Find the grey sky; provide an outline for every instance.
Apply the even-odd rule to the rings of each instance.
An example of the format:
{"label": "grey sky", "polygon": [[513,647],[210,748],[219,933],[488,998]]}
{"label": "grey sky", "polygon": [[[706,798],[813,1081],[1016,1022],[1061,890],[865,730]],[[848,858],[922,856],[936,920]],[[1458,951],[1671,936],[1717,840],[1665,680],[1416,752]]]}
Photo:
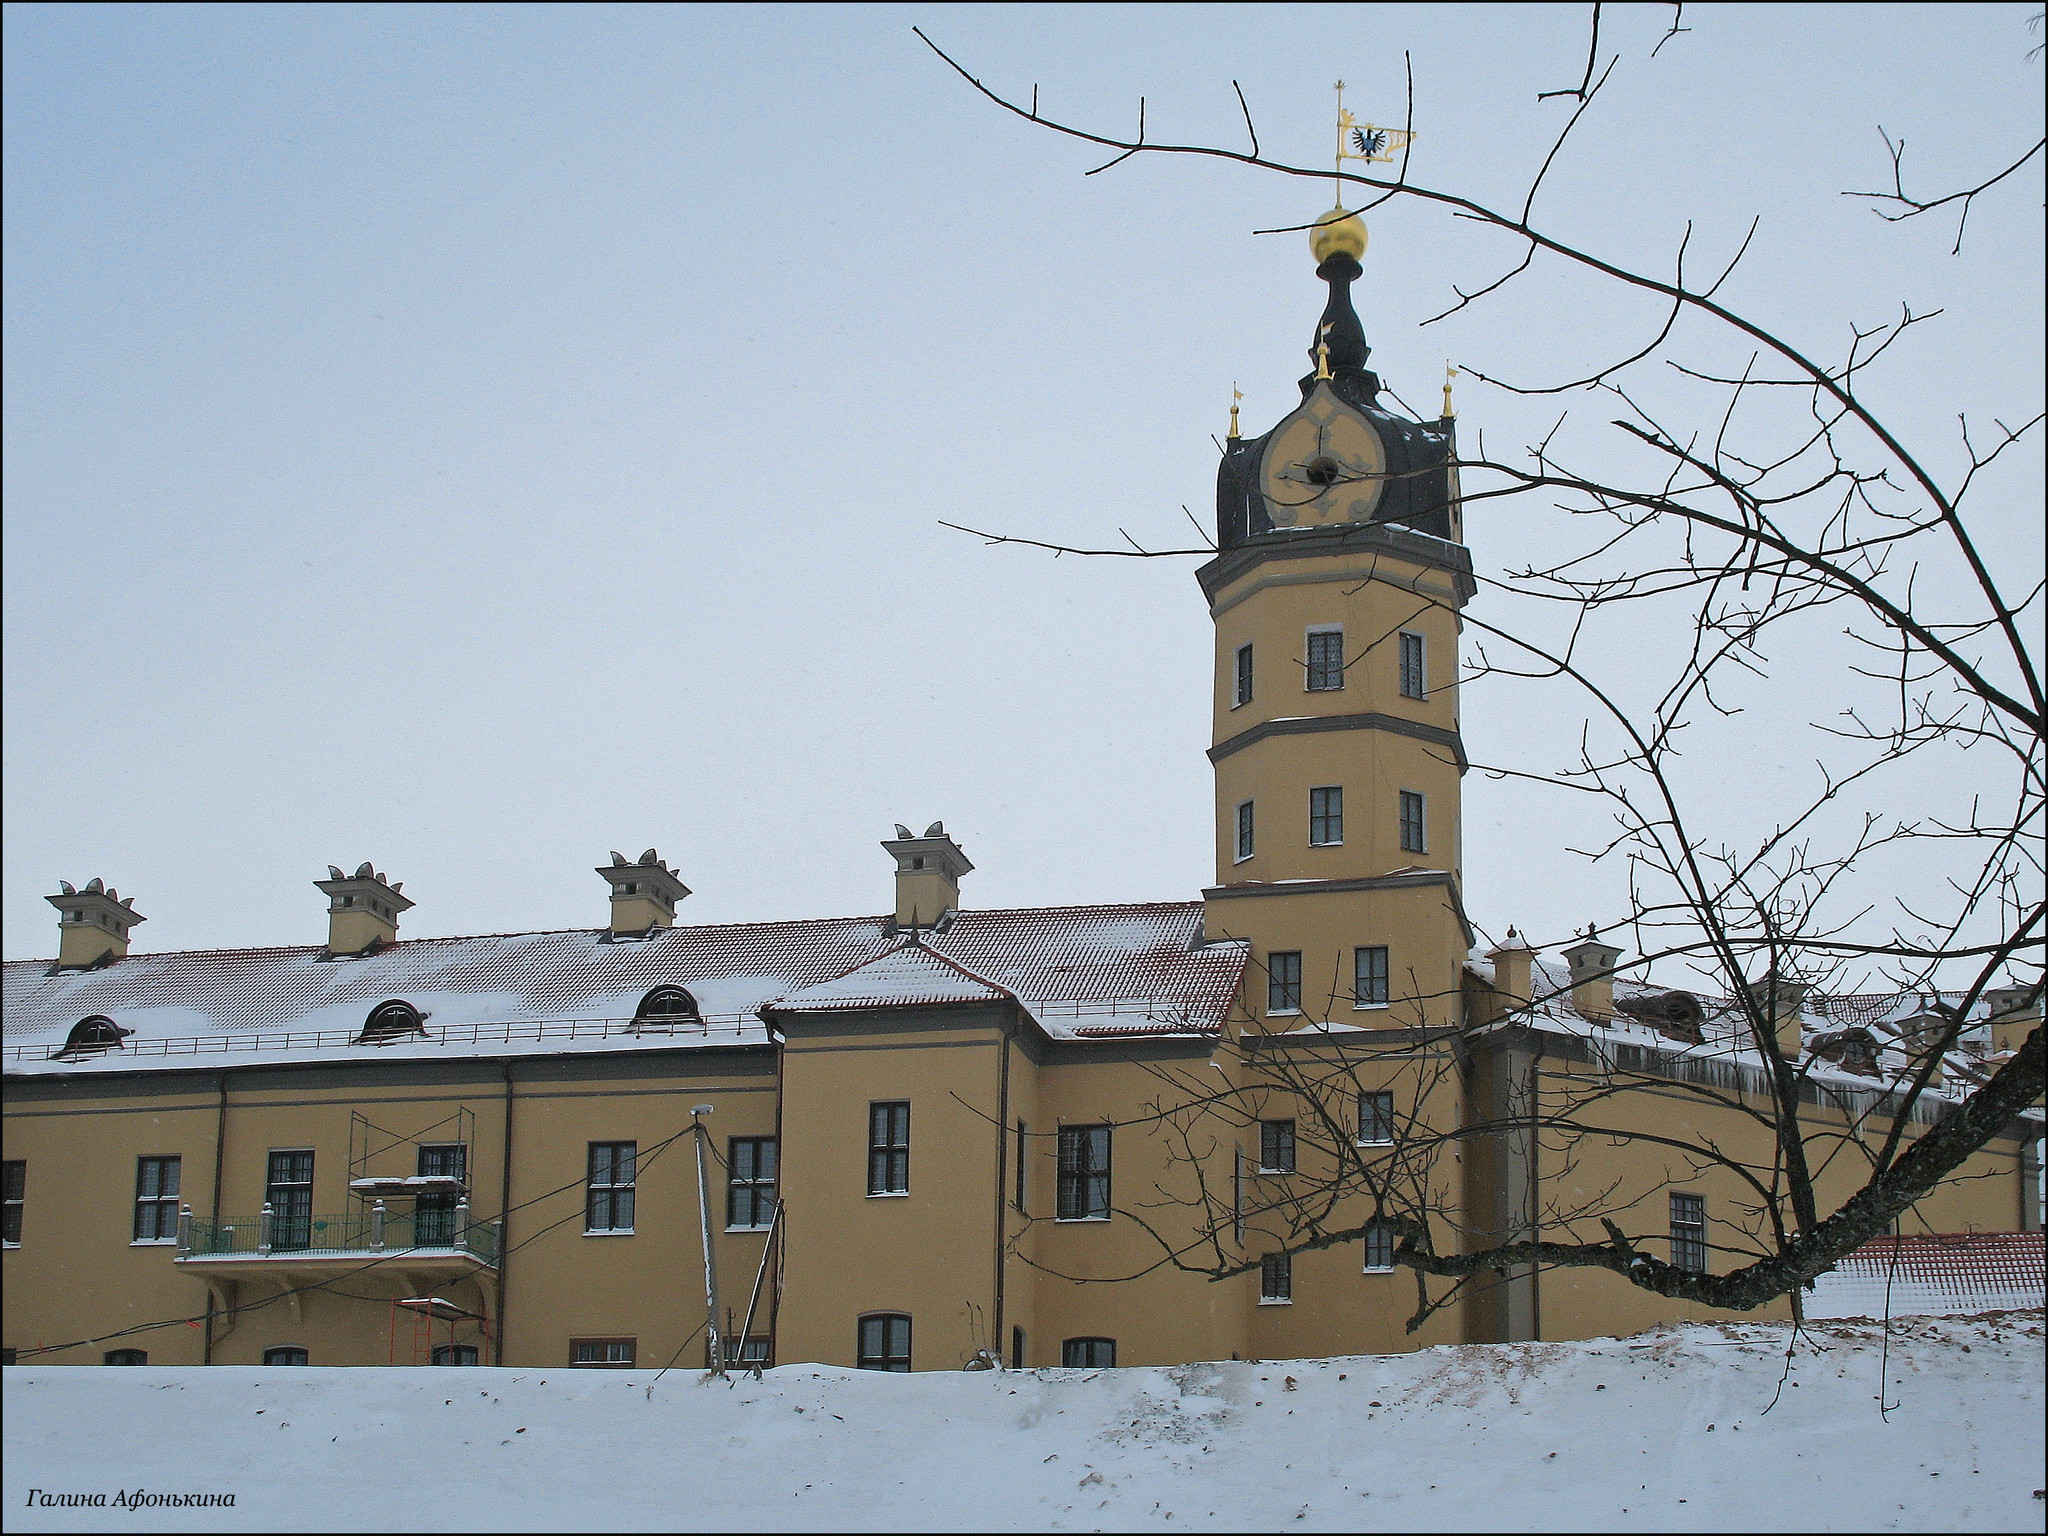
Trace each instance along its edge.
{"label": "grey sky", "polygon": [[[945,819],[978,865],[962,894],[975,907],[1193,897],[1210,878],[1209,627],[1189,561],[1086,561],[980,547],[940,518],[1077,543],[1185,544],[1213,507],[1214,448],[1236,380],[1252,432],[1287,410],[1322,296],[1301,236],[1251,233],[1319,214],[1329,190],[1211,163],[1142,160],[1084,179],[1095,158],[984,105],[910,34],[917,23],[988,81],[1082,122],[1128,129],[1143,92],[1154,137],[1239,144],[1238,79],[1271,154],[1322,163],[1337,76],[1361,119],[1399,120],[1404,48],[1415,60],[1418,180],[1507,201],[1566,109],[1533,97],[1576,81],[1585,53],[1583,7],[81,7],[22,4],[6,10],[6,954],[54,954],[56,880],[105,876],[149,916],[139,949],[318,942],[324,865],[373,859],[416,899],[406,936],[596,925],[607,910],[594,863],[655,844],[695,890],[681,917],[695,923],[885,911],[890,823]],[[1697,249],[1725,259],[1755,213],[1764,223],[1731,298],[1824,354],[1903,303],[1947,310],[1879,389],[1951,468],[1955,414],[2030,416],[2041,398],[2040,176],[1977,207],[1961,257],[1943,219],[1889,228],[1840,192],[1889,175],[1876,124],[1907,136],[1914,173],[1942,187],[1999,167],[2039,128],[2042,85],[2023,6],[1686,7],[1688,33],[1648,59],[1664,7],[1609,8],[1623,66],[1538,212],[1619,261],[1663,264],[1689,216]],[[1420,209],[1378,212],[1358,298],[1378,370],[1413,407],[1432,411],[1447,356],[1522,378],[1585,364],[1637,337],[1650,312],[1549,277],[1427,330],[1417,323],[1498,270],[1505,246]],[[1468,902],[1481,925],[1552,931],[1620,908],[1622,875],[1565,858],[1576,810],[1473,773],[1466,788]],[[1739,832],[1815,754],[1795,729],[1817,706],[1795,681],[1776,683],[1712,774]],[[1576,735],[1576,714],[1557,694],[1491,683],[1463,699],[1473,758],[1547,770]],[[1999,558],[2039,566],[2038,446],[1982,507]],[[1541,433],[1550,409],[1468,385],[1459,414],[1497,452]],[[1467,535],[1482,571],[1539,556],[1535,514],[1473,514]]]}

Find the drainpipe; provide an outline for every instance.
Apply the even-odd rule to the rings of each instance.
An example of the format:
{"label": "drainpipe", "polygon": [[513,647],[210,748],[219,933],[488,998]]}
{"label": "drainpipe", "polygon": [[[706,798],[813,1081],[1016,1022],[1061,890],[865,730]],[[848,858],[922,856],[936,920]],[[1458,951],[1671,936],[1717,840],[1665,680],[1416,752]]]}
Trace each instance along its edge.
{"label": "drainpipe", "polygon": [[513,1156],[513,1079],[511,1062],[509,1058],[500,1061],[504,1085],[501,1142],[501,1214],[497,1224],[495,1303],[494,1365],[503,1366],[505,1349],[506,1267],[508,1261],[510,1200]]}
{"label": "drainpipe", "polygon": [[[212,1183],[211,1228],[217,1233],[220,1225],[227,1097],[227,1074],[223,1071],[218,1076],[216,1141]],[[210,1283],[206,1291],[206,1312],[203,1341],[202,1364],[211,1366],[215,1337],[216,1292]]]}
{"label": "drainpipe", "polygon": [[1007,1155],[1009,1128],[1011,1029],[1005,1028],[1002,1039],[999,1084],[999,1112],[996,1119],[995,1134],[997,1146],[994,1215],[994,1290],[993,1323],[989,1344],[991,1354],[1000,1360],[1005,1354],[1005,1333],[1006,1269],[1004,1252],[1005,1194],[1008,1181]]}
{"label": "drainpipe", "polygon": [[[1528,1202],[1528,1219],[1531,1243],[1540,1241],[1540,1062],[1544,1047],[1542,1032],[1531,1030],[1534,1047],[1530,1060],[1529,1079]],[[1530,1269],[1530,1311],[1532,1340],[1542,1340],[1540,1281],[1540,1264],[1532,1262]]]}

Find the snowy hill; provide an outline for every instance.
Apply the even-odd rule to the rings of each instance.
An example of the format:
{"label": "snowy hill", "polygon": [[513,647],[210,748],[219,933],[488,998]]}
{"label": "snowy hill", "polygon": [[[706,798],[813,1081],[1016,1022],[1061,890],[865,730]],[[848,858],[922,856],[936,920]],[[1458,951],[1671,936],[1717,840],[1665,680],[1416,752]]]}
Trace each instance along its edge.
{"label": "snowy hill", "polygon": [[[1115,1370],[892,1375],[799,1365],[709,1386],[694,1373],[466,1369],[6,1368],[5,1497],[9,1530],[1180,1530],[2041,1530],[2043,1322],[2041,1312],[1893,1321],[1885,1417],[1879,1415],[1880,1330],[1873,1323],[1820,1324],[1798,1350],[1783,1386],[1785,1329],[1760,1325],[1678,1328],[1621,1340],[1436,1349],[1409,1355]],[[121,1493],[233,1493],[234,1507],[113,1507]],[[47,1507],[32,1493],[104,1495],[103,1507]]]}

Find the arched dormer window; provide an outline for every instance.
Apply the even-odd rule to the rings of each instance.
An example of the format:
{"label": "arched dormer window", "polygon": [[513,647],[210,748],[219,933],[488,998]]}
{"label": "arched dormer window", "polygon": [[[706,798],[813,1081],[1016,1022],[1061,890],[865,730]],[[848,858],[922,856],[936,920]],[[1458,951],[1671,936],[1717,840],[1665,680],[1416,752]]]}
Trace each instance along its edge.
{"label": "arched dormer window", "polygon": [[410,1035],[424,1034],[424,1017],[418,1009],[404,999],[392,999],[379,1004],[372,1009],[358,1038],[357,1043],[377,1044],[390,1043]]}
{"label": "arched dormer window", "polygon": [[694,997],[686,990],[678,986],[664,985],[653,989],[643,997],[633,1018],[636,1029],[666,1028],[681,1024],[701,1024],[701,1015]]}
{"label": "arched dormer window", "polygon": [[123,1037],[134,1032],[118,1025],[111,1019],[102,1015],[93,1015],[80,1020],[71,1030],[64,1045],[57,1054],[61,1057],[86,1054],[102,1050],[120,1048]]}

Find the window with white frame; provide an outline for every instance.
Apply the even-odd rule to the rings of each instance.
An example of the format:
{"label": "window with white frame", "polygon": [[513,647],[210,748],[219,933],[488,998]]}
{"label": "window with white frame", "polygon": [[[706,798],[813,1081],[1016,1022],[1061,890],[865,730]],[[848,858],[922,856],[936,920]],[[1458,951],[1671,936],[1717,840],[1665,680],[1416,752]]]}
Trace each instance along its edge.
{"label": "window with white frame", "polygon": [[637,1339],[633,1338],[588,1338],[570,1340],[570,1363],[571,1367],[630,1369],[635,1363]]}
{"label": "window with white frame", "polygon": [[1291,1255],[1283,1252],[1263,1255],[1261,1259],[1260,1280],[1260,1299],[1262,1303],[1291,1302]]}
{"label": "window with white frame", "polygon": [[1344,840],[1343,811],[1343,790],[1341,786],[1312,787],[1310,791],[1309,841],[1312,846],[1328,846],[1341,845]]}
{"label": "window with white frame", "polygon": [[1670,1197],[1671,1262],[1674,1268],[1695,1273],[1706,1273],[1708,1266],[1708,1249],[1704,1196],[1688,1193],[1673,1193]]}
{"label": "window with white frame", "polygon": [[1388,962],[1388,946],[1359,946],[1354,950],[1355,1008],[1385,1007],[1389,1003]]}
{"label": "window with white frame", "polygon": [[1255,813],[1253,800],[1246,800],[1236,806],[1236,861],[1243,861],[1253,857],[1255,849]]}
{"label": "window with white frame", "polygon": [[0,1241],[10,1246],[19,1246],[21,1239],[25,1201],[26,1160],[7,1160],[0,1164]]}
{"label": "window with white frame", "polygon": [[136,1197],[133,1224],[133,1241],[145,1243],[175,1241],[177,1234],[181,1159],[176,1156],[144,1156],[137,1159]]}
{"label": "window with white frame", "polygon": [[1111,1126],[1105,1125],[1060,1127],[1059,1135],[1056,1218],[1060,1220],[1107,1220],[1111,1215]]}
{"label": "window with white frame", "polygon": [[1402,696],[1419,700],[1426,697],[1424,668],[1425,644],[1422,634],[1403,631],[1399,637],[1400,692]]}
{"label": "window with white frame", "polygon": [[1344,656],[1344,638],[1341,626],[1309,630],[1306,637],[1305,687],[1307,691],[1338,691],[1344,688],[1345,679]]}
{"label": "window with white frame", "polygon": [[1391,1144],[1394,1139],[1394,1094],[1387,1091],[1362,1091],[1359,1095],[1359,1143],[1371,1145]]}
{"label": "window with white frame", "polygon": [[772,1225],[777,1177],[777,1140],[773,1137],[736,1137],[729,1139],[728,1175],[729,1179],[727,1224],[729,1229],[760,1230]]}
{"label": "window with white frame", "polygon": [[1270,952],[1267,959],[1269,989],[1268,1014],[1298,1013],[1301,1007],[1302,989],[1302,952]]}
{"label": "window with white frame", "polygon": [[1292,1119],[1263,1120],[1260,1124],[1260,1172],[1296,1172],[1296,1122]]}
{"label": "window with white frame", "polygon": [[634,1229],[636,1202],[637,1141],[597,1142],[588,1144],[586,1211],[586,1233],[631,1233]]}
{"label": "window with white frame", "polygon": [[907,1101],[871,1102],[868,1195],[907,1194],[910,1141],[910,1105]]}
{"label": "window with white frame", "polygon": [[1395,1234],[1391,1227],[1376,1220],[1367,1226],[1364,1239],[1364,1271],[1369,1272],[1389,1272],[1394,1268]]}
{"label": "window with white frame", "polygon": [[1425,852],[1425,798],[1421,793],[1403,790],[1399,796],[1399,830],[1402,851]]}

